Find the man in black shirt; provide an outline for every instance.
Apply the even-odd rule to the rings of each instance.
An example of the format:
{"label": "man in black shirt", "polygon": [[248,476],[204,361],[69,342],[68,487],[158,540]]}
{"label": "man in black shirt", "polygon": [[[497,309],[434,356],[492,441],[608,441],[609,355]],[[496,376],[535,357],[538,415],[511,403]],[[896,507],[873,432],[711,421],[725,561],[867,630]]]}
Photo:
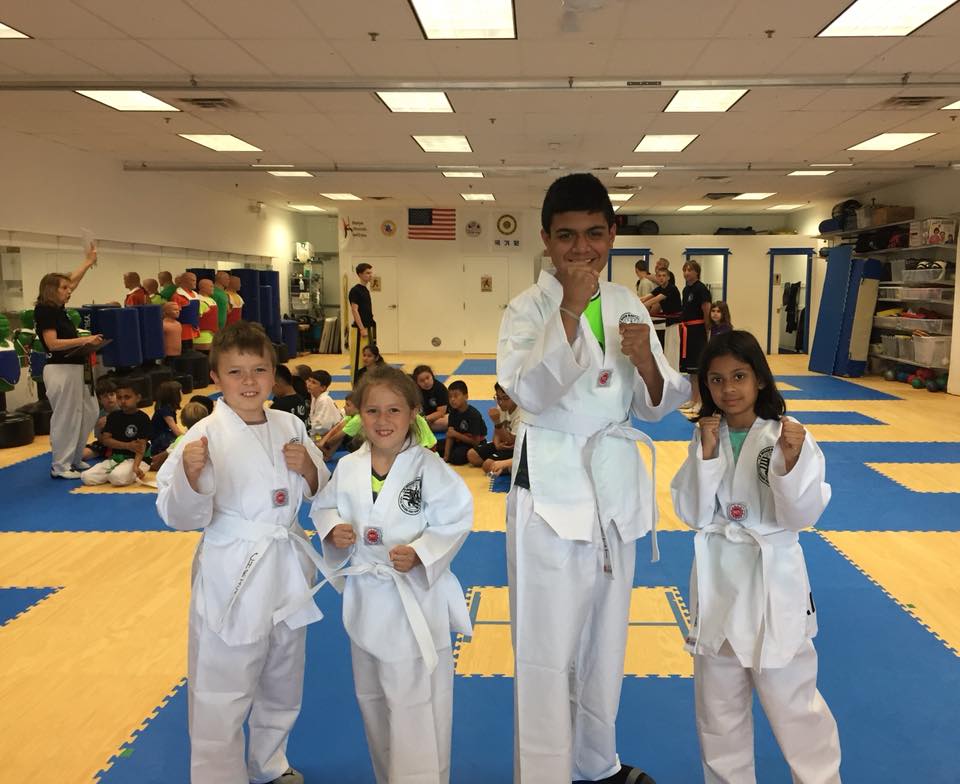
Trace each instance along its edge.
{"label": "man in black shirt", "polygon": [[487,434],[486,423],[478,410],[469,404],[467,385],[461,381],[453,381],[448,388],[449,401],[450,405],[448,419],[449,424],[444,449],[444,459],[450,464],[463,465],[468,462],[467,451],[483,442]]}
{"label": "man in black shirt", "polygon": [[361,263],[356,266],[355,270],[360,282],[353,287],[349,292],[348,298],[352,315],[351,344],[353,348],[352,376],[356,384],[362,350],[366,345],[376,344],[376,323],[373,315],[371,294],[368,287],[373,277],[373,267],[368,263]]}
{"label": "man in black shirt", "polygon": [[309,405],[296,391],[293,385],[293,379],[291,371],[284,365],[278,365],[276,369],[273,397],[272,408],[276,410],[289,412],[298,417],[306,424],[309,419]]}

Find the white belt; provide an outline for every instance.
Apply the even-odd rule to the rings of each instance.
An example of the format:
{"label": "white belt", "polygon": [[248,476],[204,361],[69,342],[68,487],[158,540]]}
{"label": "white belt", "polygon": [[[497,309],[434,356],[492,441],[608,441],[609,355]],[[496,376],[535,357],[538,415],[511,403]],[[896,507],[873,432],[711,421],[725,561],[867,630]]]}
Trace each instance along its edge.
{"label": "white belt", "polygon": [[602,512],[592,467],[592,456],[604,437],[615,437],[643,443],[649,448],[652,456],[651,471],[651,497],[650,501],[651,517],[650,533],[651,537],[652,562],[659,561],[659,550],[657,538],[658,509],[656,495],[656,446],[648,435],[630,425],[628,419],[618,424],[603,418],[587,415],[574,415],[567,413],[562,416],[554,413],[536,415],[523,411],[522,418],[526,424],[575,435],[586,436],[588,440],[585,446],[585,461],[587,468],[587,474],[592,486],[598,510],[599,528],[599,536],[605,550],[607,546]]}
{"label": "white belt", "polygon": [[439,660],[432,634],[425,616],[405,573],[399,572],[389,564],[382,562],[367,562],[339,568],[336,577],[356,576],[369,574],[380,580],[393,580],[399,594],[403,608],[428,671],[432,673],[435,669]]}
{"label": "white belt", "polygon": [[273,613],[272,621],[276,624],[288,618],[316,594],[336,573],[330,571],[323,559],[306,537],[289,528],[278,524],[266,523],[230,515],[217,516],[208,530],[215,535],[220,533],[254,543],[249,555],[237,578],[229,600],[213,630],[219,633],[225,624],[237,600],[257,566],[274,543],[286,541],[296,550],[306,554],[325,578],[311,589],[289,601]]}

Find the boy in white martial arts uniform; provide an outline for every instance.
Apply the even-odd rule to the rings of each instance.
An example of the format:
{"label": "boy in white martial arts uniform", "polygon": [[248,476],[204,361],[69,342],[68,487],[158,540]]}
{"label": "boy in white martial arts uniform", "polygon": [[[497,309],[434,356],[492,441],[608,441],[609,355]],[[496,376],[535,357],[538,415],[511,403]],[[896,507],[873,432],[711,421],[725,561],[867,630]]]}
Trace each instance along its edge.
{"label": "boy in white martial arts uniform", "polygon": [[705,351],[697,374],[703,401],[698,425],[690,444],[688,457],[670,485],[677,516],[697,531],[690,591],[693,622],[686,648],[693,653],[697,726],[706,784],[755,784],[752,692],[755,688],[796,784],[839,784],[840,750],[836,721],[816,687],[817,655],[811,639],[817,632],[816,612],[797,531],[816,524],[832,494],[825,480],[824,455],[802,424],[783,416],[786,408],[758,342],[749,332],[734,331],[712,338]]}
{"label": "boy in white martial arts uniform", "polygon": [[356,689],[377,784],[446,784],[450,779],[450,759],[454,665],[451,649],[451,632],[470,633],[471,626],[462,587],[448,566],[472,527],[473,499],[464,482],[436,454],[417,444],[415,421],[421,398],[414,381],[400,370],[387,366],[369,370],[355,392],[366,441],[359,450],[341,459],[329,484],[313,503],[311,513],[329,563],[336,566],[352,555],[352,564],[339,572],[347,577],[343,603],[344,623],[350,639]]}
{"label": "boy in white martial arts uniform", "polygon": [[667,365],[647,311],[631,290],[601,280],[615,236],[614,214],[605,187],[591,174],[573,174],[555,181],[546,194],[542,210],[542,238],[557,273],[542,272],[536,284],[511,302],[501,326],[497,362],[499,383],[522,410],[513,463],[513,488],[508,497],[507,522],[508,572],[516,670],[515,779],[519,784],[555,784],[577,780],[650,784],[654,780],[637,768],[621,764],[617,753],[615,726],[621,687],[637,538],[652,530],[656,517],[654,487],[641,462],[636,440],[653,443],[630,425],[630,413],[645,421],[657,421],[687,399],[690,385]]}
{"label": "boy in white martial arts uniform", "polygon": [[[303,783],[303,777],[289,766],[286,756],[287,739],[301,707],[307,624],[323,617],[312,600],[311,584],[321,560],[296,520],[302,498],[311,499],[330,477],[301,420],[290,413],[263,408],[273,386],[276,360],[272,343],[259,325],[240,321],[217,333],[210,354],[211,375],[224,394],[210,415],[197,423],[184,435],[158,473],[158,511],[167,525],[182,530],[205,529],[194,562],[189,624],[188,689],[192,784]],[[245,762],[243,725],[246,720],[249,732],[247,758]]]}

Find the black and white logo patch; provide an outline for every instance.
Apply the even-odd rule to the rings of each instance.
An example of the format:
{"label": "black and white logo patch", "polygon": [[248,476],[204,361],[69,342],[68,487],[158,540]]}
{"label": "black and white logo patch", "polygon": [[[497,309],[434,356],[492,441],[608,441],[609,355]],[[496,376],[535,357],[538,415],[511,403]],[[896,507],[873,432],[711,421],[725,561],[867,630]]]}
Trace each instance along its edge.
{"label": "black and white logo patch", "polygon": [[757,459],[757,469],[758,477],[765,485],[769,486],[769,481],[768,476],[769,466],[773,449],[773,446],[767,446],[760,450]]}
{"label": "black and white logo patch", "polygon": [[619,318],[619,324],[637,324],[642,323],[642,319],[638,315],[631,312],[624,312]]}
{"label": "black and white logo patch", "polygon": [[128,424],[125,429],[125,434],[127,438],[132,439],[138,435],[138,430],[136,424]]}
{"label": "black and white logo patch", "polygon": [[399,494],[398,503],[399,507],[405,514],[412,515],[419,514],[422,506],[421,483],[421,478],[419,477],[405,485]]}

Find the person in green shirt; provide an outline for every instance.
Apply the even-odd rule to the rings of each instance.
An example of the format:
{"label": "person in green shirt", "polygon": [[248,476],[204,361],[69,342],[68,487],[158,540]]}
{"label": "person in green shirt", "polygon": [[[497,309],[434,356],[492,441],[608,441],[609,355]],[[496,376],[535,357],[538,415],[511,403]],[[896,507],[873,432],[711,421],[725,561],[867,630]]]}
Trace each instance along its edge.
{"label": "person in green shirt", "polygon": [[218,310],[218,322],[220,331],[224,328],[230,308],[230,302],[227,290],[230,280],[230,272],[223,270],[219,270],[215,276],[215,284],[214,289],[211,295],[217,304]]}
{"label": "person in green shirt", "polygon": [[172,275],[169,271],[162,271],[158,273],[159,296],[165,301],[169,301],[176,291],[177,287]]}
{"label": "person in green shirt", "polygon": [[149,278],[142,281],[142,285],[146,293],[148,304],[157,304],[161,305],[165,303],[165,300],[159,295],[159,285],[156,279]]}

